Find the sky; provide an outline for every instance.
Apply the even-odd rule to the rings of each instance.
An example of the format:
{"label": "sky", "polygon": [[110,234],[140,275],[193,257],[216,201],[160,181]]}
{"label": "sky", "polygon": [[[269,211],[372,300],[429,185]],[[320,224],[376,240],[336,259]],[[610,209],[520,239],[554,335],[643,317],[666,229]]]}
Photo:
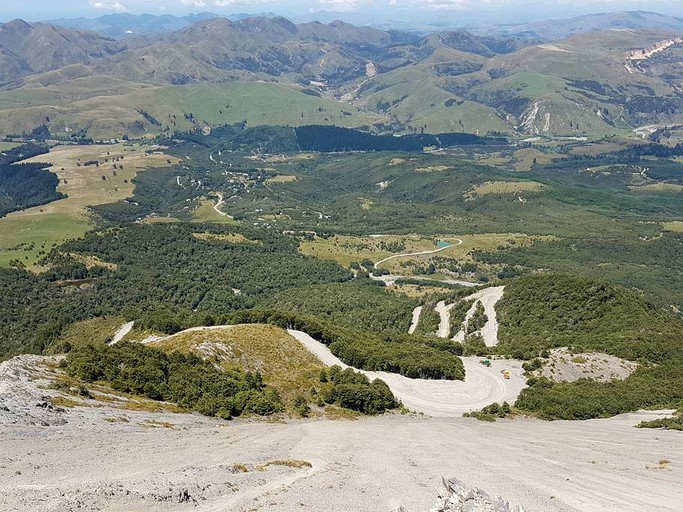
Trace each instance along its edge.
{"label": "sky", "polygon": [[400,20],[413,19],[437,19],[447,17],[458,17],[487,20],[492,17],[498,22],[559,18],[588,13],[628,10],[647,10],[683,17],[683,0],[441,0],[205,0],[22,0],[0,0],[0,20],[5,22],[16,17],[31,21],[59,18],[85,17],[92,18],[111,13],[152,14],[169,14],[180,15],[208,11],[221,14],[272,12],[286,16],[294,17],[322,11],[342,12],[359,17],[367,16],[375,21],[379,18]]}

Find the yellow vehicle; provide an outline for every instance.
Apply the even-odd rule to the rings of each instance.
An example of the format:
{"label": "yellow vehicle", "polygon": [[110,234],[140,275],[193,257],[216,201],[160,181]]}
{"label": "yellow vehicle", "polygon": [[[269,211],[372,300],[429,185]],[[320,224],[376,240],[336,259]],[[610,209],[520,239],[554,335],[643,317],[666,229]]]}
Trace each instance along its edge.
{"label": "yellow vehicle", "polygon": [[503,374],[503,378],[506,379],[510,379],[510,374],[508,370],[502,370],[501,373]]}

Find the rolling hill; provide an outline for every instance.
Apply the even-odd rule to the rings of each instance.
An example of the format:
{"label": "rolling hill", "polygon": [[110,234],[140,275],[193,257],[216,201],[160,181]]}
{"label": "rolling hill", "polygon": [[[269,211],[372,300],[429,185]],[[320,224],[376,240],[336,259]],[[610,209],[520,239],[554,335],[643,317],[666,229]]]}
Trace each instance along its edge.
{"label": "rolling hill", "polygon": [[[680,70],[683,41],[672,31],[619,29],[575,35],[549,44],[520,36],[508,37],[478,36],[461,30],[423,35],[353,26],[345,22],[295,24],[281,16],[232,20],[225,18],[203,19],[180,30],[147,40],[137,39],[122,43],[90,32],[16,21],[0,26],[0,58],[5,63],[4,87],[0,92],[0,134],[23,133],[45,123],[54,135],[67,137],[74,132],[97,138],[136,136],[191,129],[202,130],[227,123],[298,125],[321,124],[364,126],[379,123],[377,130],[432,133],[460,131],[478,134],[497,133],[524,136],[602,136],[631,133],[640,126],[679,124],[683,119],[683,75]],[[47,42],[27,60],[20,51],[29,52],[41,37]],[[285,100],[272,102],[265,97]]]}

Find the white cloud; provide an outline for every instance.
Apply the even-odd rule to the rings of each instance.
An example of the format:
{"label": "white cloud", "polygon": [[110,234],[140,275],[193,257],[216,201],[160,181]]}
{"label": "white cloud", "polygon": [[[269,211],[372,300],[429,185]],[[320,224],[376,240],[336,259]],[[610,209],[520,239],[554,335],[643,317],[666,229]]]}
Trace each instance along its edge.
{"label": "white cloud", "polygon": [[206,7],[207,3],[203,0],[180,0],[180,3],[185,6],[195,7],[199,7],[201,8]]}
{"label": "white cloud", "polygon": [[89,3],[93,8],[111,10],[117,12],[124,12],[128,9],[124,5],[118,2],[100,1],[90,0]]}
{"label": "white cloud", "polygon": [[356,9],[367,2],[367,0],[318,0],[318,3],[322,5],[335,11],[351,11]]}
{"label": "white cloud", "polygon": [[219,7],[227,7],[235,5],[252,5],[266,3],[272,3],[272,0],[215,0],[215,5]]}

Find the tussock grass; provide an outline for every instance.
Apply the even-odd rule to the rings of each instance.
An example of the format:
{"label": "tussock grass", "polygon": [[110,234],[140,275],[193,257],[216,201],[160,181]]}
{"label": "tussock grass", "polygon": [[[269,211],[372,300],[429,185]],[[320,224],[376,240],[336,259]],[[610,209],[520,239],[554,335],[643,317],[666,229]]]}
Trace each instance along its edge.
{"label": "tussock grass", "polygon": [[218,330],[210,330],[182,333],[158,342],[157,346],[165,350],[176,350],[184,353],[199,352],[215,363],[227,369],[237,366],[252,371],[257,371],[261,373],[265,384],[276,389],[280,395],[288,411],[293,411],[294,401],[297,395],[308,395],[311,389],[320,385],[319,376],[324,365],[295,339],[282,329],[267,325],[254,324],[252,325],[238,325]]}

